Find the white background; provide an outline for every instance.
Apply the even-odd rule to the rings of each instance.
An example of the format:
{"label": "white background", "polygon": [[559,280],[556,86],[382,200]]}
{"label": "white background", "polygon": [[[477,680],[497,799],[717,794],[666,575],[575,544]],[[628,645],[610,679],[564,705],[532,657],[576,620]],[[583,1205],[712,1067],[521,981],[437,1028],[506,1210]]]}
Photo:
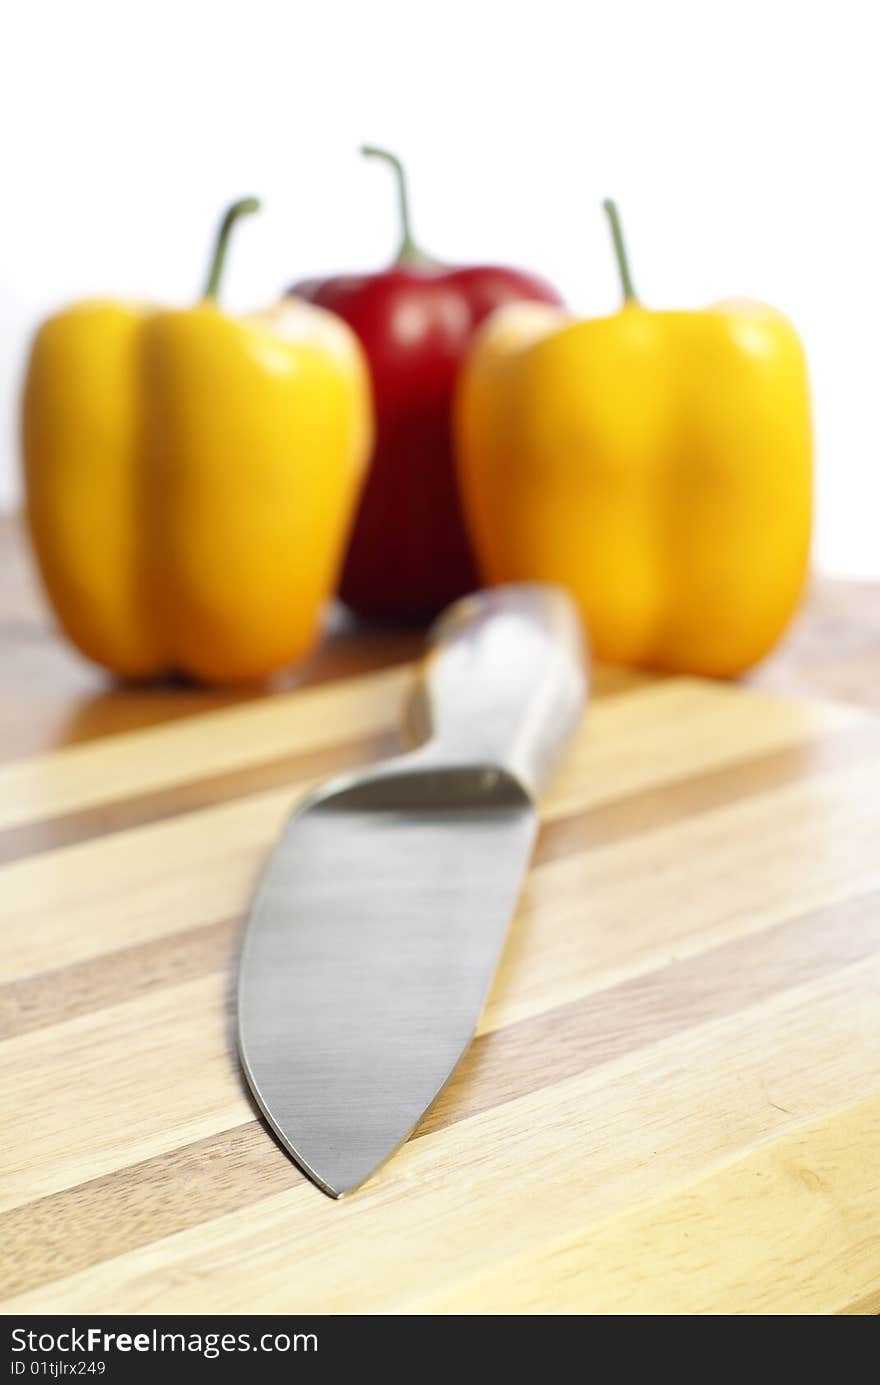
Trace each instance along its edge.
{"label": "white background", "polygon": [[868,0],[804,1],[536,3],[398,3],[394,0],[221,3],[20,0],[6,7],[0,61],[0,127],[3,133],[0,329],[0,504],[13,505],[19,494],[16,430],[17,392],[29,335],[43,314],[72,297],[107,293],[182,302],[199,290],[215,214],[230,198],[253,191],[265,199],[265,212],[239,229],[224,295],[230,306],[253,306],[303,274],[378,266],[395,248],[394,206],[387,172],[356,157],[361,141],[387,143],[405,156],[411,168],[417,228],[428,250],[450,260],[511,262],[542,271],[586,314],[615,308],[617,287],[599,202],[613,193],[624,213],[638,291],[652,306],[696,306],[734,293],[763,298],[788,311],[805,339],[814,385],[819,471],[816,565],[830,571],[880,574],[880,286],[880,199],[877,10]]}

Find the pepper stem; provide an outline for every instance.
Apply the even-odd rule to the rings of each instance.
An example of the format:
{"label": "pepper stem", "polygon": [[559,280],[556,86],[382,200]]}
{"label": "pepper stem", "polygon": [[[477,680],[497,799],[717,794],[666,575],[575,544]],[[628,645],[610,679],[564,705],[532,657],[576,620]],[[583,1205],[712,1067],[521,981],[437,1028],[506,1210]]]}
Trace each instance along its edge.
{"label": "pepper stem", "polygon": [[231,204],[221,220],[216,236],[208,274],[203,294],[203,299],[216,300],[224,269],[230,235],[237,221],[244,216],[255,213],[260,210],[260,201],[254,197],[246,197]]}
{"label": "pepper stem", "polygon": [[391,169],[394,175],[396,185],[401,233],[401,242],[394,262],[399,265],[414,264],[428,265],[434,262],[421,249],[413,237],[409,197],[408,178],[401,160],[393,153],[383,148],[369,145],[362,145],[359,152],[365,157],[378,159],[385,162]]}
{"label": "pepper stem", "polygon": [[615,256],[622,286],[625,303],[638,302],[633,283],[628,256],[619,213],[616,202],[611,199],[604,199],[603,208],[608,218],[610,226]]}

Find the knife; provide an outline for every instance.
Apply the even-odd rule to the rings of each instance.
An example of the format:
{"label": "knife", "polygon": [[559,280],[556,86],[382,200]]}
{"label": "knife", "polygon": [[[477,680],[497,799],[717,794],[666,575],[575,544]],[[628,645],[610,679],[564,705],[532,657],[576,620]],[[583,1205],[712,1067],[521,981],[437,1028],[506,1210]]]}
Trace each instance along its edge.
{"label": "knife", "polygon": [[238,997],[239,1044],[242,1064],[257,1103],[283,1146],[320,1188],[337,1199],[357,1188],[403,1143],[443,1087],[471,1042],[537,834],[536,794],[581,720],[588,689],[582,632],[572,601],[559,587],[526,584],[499,587],[462,599],[441,616],[429,633],[429,649],[410,703],[408,722],[419,748],[358,773],[339,777],[314,791],[288,820],[255,897],[242,948]]}

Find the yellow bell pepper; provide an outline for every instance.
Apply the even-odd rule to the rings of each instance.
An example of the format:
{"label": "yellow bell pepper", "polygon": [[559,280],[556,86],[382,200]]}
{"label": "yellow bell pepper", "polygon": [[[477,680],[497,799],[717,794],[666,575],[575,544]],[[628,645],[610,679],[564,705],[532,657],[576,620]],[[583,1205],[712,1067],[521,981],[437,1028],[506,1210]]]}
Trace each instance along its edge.
{"label": "yellow bell pepper", "polygon": [[460,478],[469,526],[487,582],[536,579],[559,582],[574,592],[601,659],[648,668],[713,676],[735,676],[770,650],[797,606],[807,569],[811,522],[811,422],[804,353],[792,325],[775,310],[753,302],[727,302],[703,311],[649,311],[635,297],[616,207],[606,202],[624,291],[623,310],[608,318],[576,322],[558,309],[523,303],[498,311],[479,334],[460,379],[455,412]]}
{"label": "yellow bell pepper", "polygon": [[45,586],[64,631],[85,655],[121,675],[143,677],[176,671],[209,682],[231,683],[264,677],[306,652],[318,633],[323,603],[334,587],[371,445],[371,406],[368,377],[357,338],[337,317],[300,300],[285,299],[275,307],[233,320],[218,307],[217,292],[230,232],[238,217],[258,209],[254,198],[232,205],[220,226],[203,301],[186,310],[162,310],[109,301],[80,302],[46,321],[35,337],[26,378],[23,406],[23,447],[29,527]]}

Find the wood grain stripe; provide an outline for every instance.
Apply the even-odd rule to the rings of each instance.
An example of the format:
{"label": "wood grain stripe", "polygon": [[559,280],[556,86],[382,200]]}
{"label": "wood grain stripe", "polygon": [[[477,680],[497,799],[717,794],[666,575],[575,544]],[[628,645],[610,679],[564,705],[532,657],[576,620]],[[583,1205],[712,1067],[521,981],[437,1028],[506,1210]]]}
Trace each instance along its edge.
{"label": "wood grain stripe", "polygon": [[287,756],[308,753],[381,732],[397,722],[413,675],[405,668],[396,668],[218,710],[157,727],[126,733],[0,766],[0,826],[6,829],[173,788],[190,781],[243,770]]}
{"label": "wood grain stripe", "polygon": [[[876,1287],[863,1297],[855,1300],[836,1310],[835,1315],[846,1316],[880,1315],[880,1287]],[[876,1162],[880,1163],[880,1151]],[[880,1240],[880,1233],[877,1238]]]}
{"label": "wood grain stripe", "polygon": [[813,738],[697,774],[647,787],[547,823],[539,836],[534,859],[536,865],[669,826],[734,803],[741,802],[810,778],[848,769],[880,753],[880,720],[840,731],[819,741]]}
{"label": "wood grain stripe", "polygon": [[304,1181],[305,1176],[279,1148],[260,1122],[256,1120],[0,1214],[0,1295],[5,1296],[54,1279],[197,1224],[205,1217],[220,1216]]}
{"label": "wood grain stripe", "polygon": [[[740,939],[685,961],[674,963],[535,1017],[478,1036],[452,1080],[415,1132],[416,1139],[661,1043],[687,1031],[738,1014],[880,952],[880,890],[789,921],[754,937]],[[0,1292],[9,1295],[199,1224],[295,1185],[303,1178],[257,1120],[0,1214],[0,1245],[7,1247],[0,1270]]]}
{"label": "wood grain stripe", "polygon": [[397,752],[401,748],[398,733],[389,729],[316,750],[285,756],[119,800],[113,800],[80,810],[0,830],[0,864],[158,822],[269,790],[331,776],[341,772],[358,768]]}
{"label": "wood grain stripe", "polygon": [[228,968],[233,972],[242,919],[234,919],[190,928],[155,941],[135,945],[88,960],[12,981],[0,988],[0,1040],[26,1034],[49,1025],[60,1024],[101,1008],[117,1005],[156,989],[179,984]]}

